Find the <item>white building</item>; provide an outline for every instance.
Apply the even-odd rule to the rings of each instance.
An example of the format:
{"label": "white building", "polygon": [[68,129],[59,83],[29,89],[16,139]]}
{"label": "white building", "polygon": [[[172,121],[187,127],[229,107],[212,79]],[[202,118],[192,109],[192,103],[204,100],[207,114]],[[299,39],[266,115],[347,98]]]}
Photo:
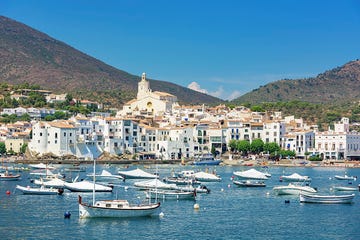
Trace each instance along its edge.
{"label": "white building", "polygon": [[161,115],[167,112],[172,112],[173,107],[178,105],[177,101],[177,97],[171,94],[157,91],[153,92],[150,88],[150,83],[146,79],[146,75],[147,74],[143,73],[141,79],[141,80],[138,84],[138,89],[137,98],[126,103],[123,107],[122,111],[118,112],[117,116],[134,115],[146,115],[150,116]]}
{"label": "white building", "polygon": [[32,132],[32,139],[29,144],[29,148],[31,152],[37,153],[41,155],[50,153],[57,156],[70,155],[76,155],[76,146],[75,148],[76,140],[76,128],[72,125],[65,121],[56,121],[52,122],[39,122],[33,125]]}

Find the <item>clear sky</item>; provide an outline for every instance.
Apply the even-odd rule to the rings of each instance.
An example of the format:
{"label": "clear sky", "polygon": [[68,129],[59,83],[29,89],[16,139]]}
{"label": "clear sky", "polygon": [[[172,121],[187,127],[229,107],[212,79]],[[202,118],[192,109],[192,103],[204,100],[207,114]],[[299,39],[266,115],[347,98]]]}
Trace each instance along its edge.
{"label": "clear sky", "polygon": [[0,14],[23,23],[43,32],[117,68],[138,76],[145,72],[149,78],[168,81],[187,87],[196,88],[223,99],[231,99],[273,81],[286,78],[291,79],[314,76],[325,71],[359,58],[360,52],[360,0],[215,0],[0,0]]}

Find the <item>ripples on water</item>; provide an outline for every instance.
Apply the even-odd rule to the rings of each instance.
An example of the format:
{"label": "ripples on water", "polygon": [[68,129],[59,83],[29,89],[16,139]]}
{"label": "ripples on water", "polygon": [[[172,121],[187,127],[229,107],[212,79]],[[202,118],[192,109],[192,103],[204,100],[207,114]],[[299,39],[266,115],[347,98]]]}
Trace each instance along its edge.
{"label": "ripples on water", "polygon": [[[334,168],[286,168],[276,167],[268,169],[272,176],[265,188],[239,188],[231,183],[232,172],[247,168],[219,166],[215,168],[222,179],[221,183],[205,183],[211,190],[211,194],[198,194],[197,202],[200,206],[200,210],[193,210],[194,201],[188,200],[162,202],[162,210],[165,214],[163,218],[113,219],[90,219],[80,220],[78,216],[77,193],[65,192],[63,196],[46,196],[22,195],[18,192],[14,192],[16,184],[29,185],[28,172],[22,172],[22,181],[6,182],[0,182],[0,227],[1,239],[161,239],[360,239],[360,199],[358,191],[353,204],[326,205],[320,204],[300,204],[298,198],[293,196],[275,196],[272,192],[272,188],[277,185],[285,184],[278,181],[279,177],[284,174],[288,175],[295,172],[312,177],[312,186],[317,188],[321,193],[329,193],[331,186],[348,183],[332,179],[335,174],[344,175],[344,169]],[[133,180],[118,183],[113,193],[97,193],[97,199],[127,198],[130,202],[137,202],[144,199],[145,194],[132,188]],[[173,166],[157,166],[161,177],[169,176],[173,167],[178,172],[185,167]],[[360,176],[360,169],[347,169],[347,174]],[[83,200],[91,202],[92,194],[82,192]],[[72,214],[70,219],[65,219],[64,214],[68,210]],[[118,169],[113,165],[109,170],[115,174]],[[155,165],[145,171],[156,172]],[[12,191],[9,197],[4,193],[8,190]],[[285,200],[290,200],[289,204],[285,204]],[[124,185],[129,187],[126,192]],[[354,185],[359,185],[359,179]],[[103,167],[99,165],[97,171]],[[90,165],[87,170],[92,171]]]}

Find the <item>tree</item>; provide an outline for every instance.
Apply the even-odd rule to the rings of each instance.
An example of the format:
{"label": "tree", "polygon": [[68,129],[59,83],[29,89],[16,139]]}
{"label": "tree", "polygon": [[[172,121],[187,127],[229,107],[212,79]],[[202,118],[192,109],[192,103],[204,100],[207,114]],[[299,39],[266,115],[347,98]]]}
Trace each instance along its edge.
{"label": "tree", "polygon": [[62,111],[56,111],[54,114],[55,119],[65,119],[66,117],[66,113]]}
{"label": "tree", "polygon": [[242,152],[242,155],[247,155],[247,153],[248,153],[250,149],[250,145],[249,141],[245,140],[241,140],[237,142],[237,144],[236,149],[240,152]]}
{"label": "tree", "polygon": [[232,152],[236,150],[237,146],[237,141],[233,139],[232,138],[229,142],[230,151]]}
{"label": "tree", "polygon": [[23,155],[26,151],[28,145],[29,144],[25,143],[21,146],[20,151]]}
{"label": "tree", "polygon": [[258,154],[263,151],[264,143],[261,139],[255,139],[251,142],[250,147],[250,151],[253,153]]}
{"label": "tree", "polygon": [[0,154],[5,154],[6,152],[6,146],[4,142],[0,142]]}
{"label": "tree", "polygon": [[264,152],[267,153],[272,154],[277,153],[281,150],[280,146],[276,143],[274,142],[270,142],[272,143],[265,143],[263,149]]}

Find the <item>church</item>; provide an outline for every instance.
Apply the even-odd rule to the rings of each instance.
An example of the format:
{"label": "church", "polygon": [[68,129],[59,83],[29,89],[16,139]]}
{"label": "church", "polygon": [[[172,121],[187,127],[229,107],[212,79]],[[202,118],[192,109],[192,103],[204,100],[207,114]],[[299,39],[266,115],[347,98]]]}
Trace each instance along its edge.
{"label": "church", "polygon": [[140,115],[157,116],[161,115],[165,113],[171,113],[174,106],[178,106],[177,97],[171,94],[163,92],[155,91],[153,92],[150,88],[150,83],[146,79],[146,75],[144,72],[141,77],[141,81],[138,84],[138,89],[137,98],[130,101],[124,104],[123,109],[118,115]]}

